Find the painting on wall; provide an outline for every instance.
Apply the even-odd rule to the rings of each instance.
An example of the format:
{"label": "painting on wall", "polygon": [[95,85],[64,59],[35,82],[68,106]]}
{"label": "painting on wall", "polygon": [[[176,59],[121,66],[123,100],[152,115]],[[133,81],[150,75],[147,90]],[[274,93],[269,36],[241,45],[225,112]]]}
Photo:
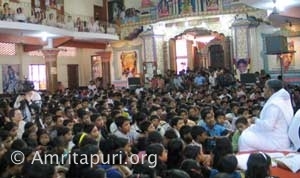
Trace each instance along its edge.
{"label": "painting on wall", "polygon": [[131,50],[129,51],[125,51],[119,52],[119,59],[121,64],[122,78],[134,77],[136,75],[137,71],[138,52],[138,50]]}
{"label": "painting on wall", "polygon": [[286,72],[289,70],[299,70],[300,68],[300,64],[296,64],[298,63],[296,62],[300,60],[300,37],[289,37],[287,38],[288,42],[288,50],[293,52],[280,55],[268,55],[268,67],[270,71],[279,71],[281,68],[281,61],[282,63],[282,67],[285,73]]}
{"label": "painting on wall", "polygon": [[93,80],[99,77],[101,78],[102,76],[102,61],[101,56],[92,56],[91,62],[92,74],[92,78]]}
{"label": "painting on wall", "polygon": [[111,23],[120,24],[122,20],[120,19],[125,18],[121,16],[125,16],[125,10],[124,1],[122,0],[112,0],[108,2],[108,21]]}
{"label": "painting on wall", "polygon": [[236,60],[235,58],[234,63],[236,71],[237,74],[241,74],[248,73],[250,64],[250,59],[244,58],[243,58]]}
{"label": "painting on wall", "polygon": [[13,64],[9,65],[5,64],[2,64],[2,79],[3,93],[15,93],[19,87],[18,87],[20,79],[20,65],[18,64]]}
{"label": "painting on wall", "polygon": [[41,12],[46,13],[47,10],[52,9],[50,10],[55,10],[57,15],[63,15],[64,13],[64,0],[42,0],[44,1],[38,0],[31,0],[31,4],[33,11],[33,13]]}
{"label": "painting on wall", "polygon": [[219,10],[219,1],[217,0],[206,0],[206,10],[209,11],[215,10]]}

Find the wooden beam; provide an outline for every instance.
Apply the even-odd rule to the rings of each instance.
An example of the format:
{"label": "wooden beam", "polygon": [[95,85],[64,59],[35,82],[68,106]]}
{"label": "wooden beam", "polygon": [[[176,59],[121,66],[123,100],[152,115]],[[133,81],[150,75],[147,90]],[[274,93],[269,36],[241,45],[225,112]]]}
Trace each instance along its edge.
{"label": "wooden beam", "polygon": [[0,34],[0,42],[9,43],[21,44],[38,45],[46,45],[47,43],[40,38],[36,37],[17,36],[8,34]]}
{"label": "wooden beam", "polygon": [[83,48],[98,49],[104,49],[106,48],[106,44],[104,43],[89,42],[83,41],[75,41],[74,40],[66,42],[63,46],[70,47]]}
{"label": "wooden beam", "polygon": [[27,44],[23,45],[23,50],[24,52],[28,52],[42,49],[43,47],[44,46],[34,45],[25,45]]}
{"label": "wooden beam", "polygon": [[53,47],[56,48],[63,45],[67,42],[73,39],[73,37],[65,36],[67,37],[61,37],[53,39]]}

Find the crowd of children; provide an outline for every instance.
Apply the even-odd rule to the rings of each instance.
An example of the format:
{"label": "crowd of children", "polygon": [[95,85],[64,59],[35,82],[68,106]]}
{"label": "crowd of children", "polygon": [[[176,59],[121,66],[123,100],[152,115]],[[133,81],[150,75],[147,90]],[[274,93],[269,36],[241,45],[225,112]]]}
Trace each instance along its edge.
{"label": "crowd of children", "polygon": [[[134,89],[98,88],[92,91],[66,89],[58,93],[52,94],[45,92],[41,94],[41,107],[33,107],[31,97],[33,93],[29,90],[22,94],[24,101],[19,107],[14,108],[15,97],[2,98],[0,105],[1,110],[0,121],[0,178],[16,177],[33,178],[67,177],[72,178],[106,177],[111,178],[139,177],[185,178],[221,178],[231,177],[264,178],[270,176],[270,157],[263,153],[252,153],[248,161],[248,168],[244,173],[238,169],[235,155],[238,151],[238,139],[242,132],[259,117],[259,113],[265,101],[262,90],[263,82],[268,78],[261,76],[257,83],[251,86],[246,86],[237,82],[224,87],[217,84],[213,86],[208,82],[210,74],[206,74],[204,83],[195,86],[191,85],[183,85],[177,89],[171,84],[172,78],[165,79],[164,88],[154,88],[156,87]],[[12,158],[16,160],[22,160],[22,155],[15,155],[15,151],[22,151],[25,161],[18,165]],[[24,119],[24,108],[29,108],[31,116]],[[84,155],[88,158],[84,162],[80,162]],[[57,160],[46,155],[58,156]],[[118,161],[114,160],[113,155],[118,155]],[[102,159],[97,159],[91,155],[98,155]],[[80,155],[74,158],[73,154]]]}

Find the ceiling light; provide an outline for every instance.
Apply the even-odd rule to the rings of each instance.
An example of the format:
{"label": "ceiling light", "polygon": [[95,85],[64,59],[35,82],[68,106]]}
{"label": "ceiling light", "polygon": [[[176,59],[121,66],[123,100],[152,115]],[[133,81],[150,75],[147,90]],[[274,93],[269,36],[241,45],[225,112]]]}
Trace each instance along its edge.
{"label": "ceiling light", "polygon": [[39,33],[33,34],[32,36],[38,37],[42,38],[43,41],[47,41],[48,38],[56,37],[57,35],[46,32],[41,32]]}

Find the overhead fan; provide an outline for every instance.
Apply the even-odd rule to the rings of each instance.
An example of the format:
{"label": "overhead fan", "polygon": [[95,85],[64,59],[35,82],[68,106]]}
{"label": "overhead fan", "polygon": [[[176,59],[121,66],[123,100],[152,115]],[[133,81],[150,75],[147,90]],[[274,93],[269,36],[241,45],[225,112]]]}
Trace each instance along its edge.
{"label": "overhead fan", "polygon": [[[273,0],[274,5],[273,10],[270,14],[268,18],[270,22],[271,22],[273,26],[278,27],[286,26],[286,25],[290,26],[295,25],[300,25],[300,17],[299,10],[300,12],[300,7],[291,7],[285,10],[285,12],[279,12],[275,4],[276,4],[276,0]],[[297,16],[298,14],[298,18]]]}
{"label": "overhead fan", "polygon": [[273,26],[278,27],[283,27],[292,26],[294,27],[298,25],[300,28],[300,0],[240,0],[240,2],[253,7],[266,10],[271,11],[270,15],[269,15],[268,19],[272,24]]}

